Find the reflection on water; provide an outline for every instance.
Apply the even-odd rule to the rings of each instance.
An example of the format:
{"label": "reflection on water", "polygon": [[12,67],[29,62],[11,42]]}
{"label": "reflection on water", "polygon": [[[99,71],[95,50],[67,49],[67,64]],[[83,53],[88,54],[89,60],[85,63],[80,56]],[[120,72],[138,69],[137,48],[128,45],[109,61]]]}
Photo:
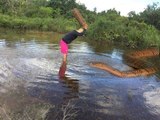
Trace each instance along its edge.
{"label": "reflection on water", "polygon": [[63,87],[66,87],[70,90],[66,92],[65,93],[64,100],[66,100],[74,98],[74,99],[77,98],[78,98],[79,88],[79,81],[75,79],[72,79],[68,77],[64,77],[60,79],[60,81],[63,85]]}
{"label": "reflection on water", "polygon": [[70,98],[68,99],[74,98],[78,98],[79,88],[79,83],[78,85],[79,80],[70,78],[71,77],[66,77],[65,73],[67,68],[67,66],[66,62],[63,61],[60,67],[59,72],[59,78],[60,78],[59,82],[63,84],[63,87],[65,87],[69,88],[69,91],[65,92],[64,100]]}
{"label": "reflection on water", "polygon": [[61,78],[65,77],[65,73],[67,68],[67,66],[66,62],[63,61],[60,67],[59,72],[59,77]]}
{"label": "reflection on water", "polygon": [[70,119],[89,120],[118,120],[136,120],[140,119],[147,120],[158,120],[160,115],[159,92],[160,87],[159,78],[154,75],[145,77],[127,78],[119,78],[105,71],[90,67],[89,63],[93,61],[106,63],[115,68],[123,71],[132,69],[124,63],[122,55],[125,50],[106,44],[100,45],[93,43],[84,42],[79,40],[73,42],[70,46],[67,64],[61,63],[62,57],[59,50],[59,40],[61,36],[54,33],[39,33],[27,32],[29,33],[17,34],[1,33],[0,40],[0,96],[0,118],[6,118],[6,114],[9,118],[18,119],[26,118],[31,119],[62,120],[67,115]]}

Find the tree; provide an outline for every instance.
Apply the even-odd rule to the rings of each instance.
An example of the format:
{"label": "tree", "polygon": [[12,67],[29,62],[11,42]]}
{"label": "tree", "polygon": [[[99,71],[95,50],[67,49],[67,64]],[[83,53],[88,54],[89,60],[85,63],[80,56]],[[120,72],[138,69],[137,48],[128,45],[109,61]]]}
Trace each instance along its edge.
{"label": "tree", "polygon": [[135,11],[130,11],[128,14],[129,18],[135,17],[136,15]]}
{"label": "tree", "polygon": [[95,7],[93,11],[96,12],[97,12],[97,8]]}
{"label": "tree", "polygon": [[76,3],[75,0],[50,0],[49,5],[51,7],[55,10],[56,9],[60,9],[61,15],[63,15],[67,13],[69,11],[75,7],[76,7]]}
{"label": "tree", "polygon": [[160,7],[158,7],[159,3],[153,3],[152,5],[148,5],[146,9],[138,15],[133,13],[134,12],[130,12],[129,14],[129,18],[132,19],[136,20],[140,22],[144,22],[143,21],[148,24],[154,25],[156,28],[160,30]]}

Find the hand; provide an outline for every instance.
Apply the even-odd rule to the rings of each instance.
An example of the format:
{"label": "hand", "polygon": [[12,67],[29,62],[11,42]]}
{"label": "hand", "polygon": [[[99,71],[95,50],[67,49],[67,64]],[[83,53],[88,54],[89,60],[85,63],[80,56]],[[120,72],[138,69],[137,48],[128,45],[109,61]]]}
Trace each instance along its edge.
{"label": "hand", "polygon": [[85,29],[81,28],[75,31],[79,32],[77,33],[82,33],[84,30]]}

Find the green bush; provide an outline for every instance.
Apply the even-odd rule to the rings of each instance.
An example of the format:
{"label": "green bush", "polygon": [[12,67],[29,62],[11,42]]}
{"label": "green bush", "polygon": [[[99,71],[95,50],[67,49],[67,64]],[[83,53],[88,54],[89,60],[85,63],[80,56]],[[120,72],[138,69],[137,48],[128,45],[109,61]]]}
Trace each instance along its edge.
{"label": "green bush", "polygon": [[66,32],[71,30],[76,29],[77,24],[76,23],[74,20],[69,20],[63,17],[59,17],[55,18],[54,19],[49,17],[45,18],[41,18],[37,17],[33,18],[23,17],[17,17],[6,15],[0,14],[0,27],[3,27],[15,29],[23,29],[34,30],[32,29],[38,30],[51,31],[62,32]]}
{"label": "green bush", "polygon": [[142,45],[147,46],[158,44],[160,44],[160,35],[156,29],[152,26],[150,26],[144,23],[145,22],[140,22],[132,20],[129,20],[128,18],[117,16],[112,16],[111,19],[107,15],[103,16],[105,15],[101,16],[89,27],[88,37],[91,39],[100,40],[111,42],[119,42],[128,46],[133,47],[141,47]]}
{"label": "green bush", "polygon": [[31,8],[25,11],[25,15],[26,17],[30,17],[35,18],[35,17],[44,18],[52,17],[53,9],[50,7],[40,7],[36,8]]}

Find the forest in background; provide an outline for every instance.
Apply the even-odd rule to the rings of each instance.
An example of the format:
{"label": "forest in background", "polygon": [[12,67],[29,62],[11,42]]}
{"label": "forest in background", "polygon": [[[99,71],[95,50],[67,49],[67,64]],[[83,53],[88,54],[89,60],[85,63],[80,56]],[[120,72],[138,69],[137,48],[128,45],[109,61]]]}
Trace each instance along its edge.
{"label": "forest in background", "polygon": [[135,48],[145,46],[160,46],[160,8],[159,3],[153,3],[152,5],[148,5],[143,12],[136,14],[134,10],[128,13],[128,17],[122,16],[118,10],[117,12],[114,8],[106,11],[98,12],[96,11],[96,7],[93,11],[87,10],[86,6],[83,4],[76,3],[76,0],[0,0],[0,27],[12,29],[29,30],[51,31],[64,33],[69,31],[75,29],[79,28],[80,26],[72,14],[72,8],[78,8],[86,20],[89,26],[87,33],[87,38],[98,41],[106,41],[112,43],[120,43],[126,46]]}

